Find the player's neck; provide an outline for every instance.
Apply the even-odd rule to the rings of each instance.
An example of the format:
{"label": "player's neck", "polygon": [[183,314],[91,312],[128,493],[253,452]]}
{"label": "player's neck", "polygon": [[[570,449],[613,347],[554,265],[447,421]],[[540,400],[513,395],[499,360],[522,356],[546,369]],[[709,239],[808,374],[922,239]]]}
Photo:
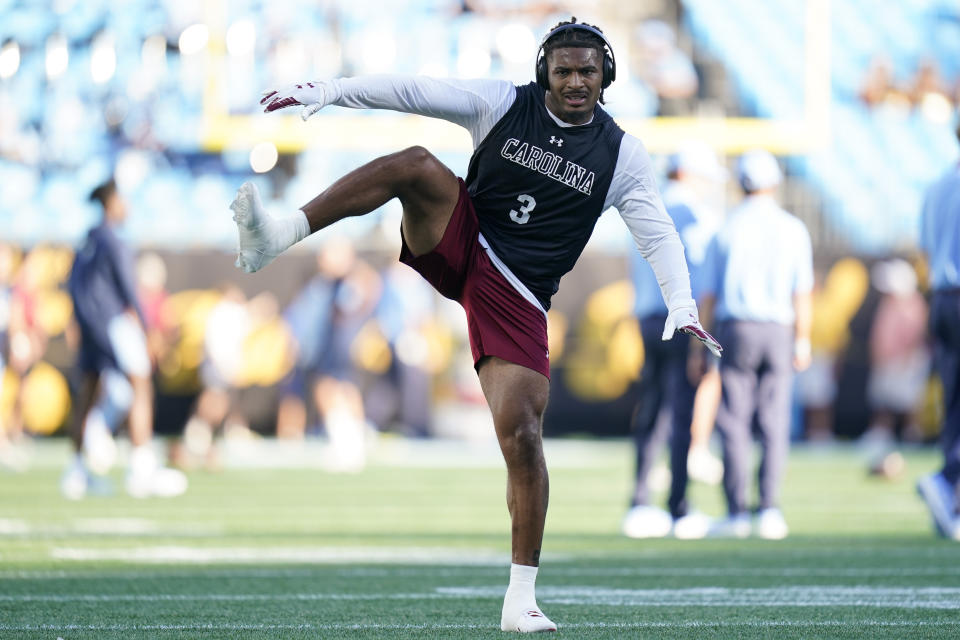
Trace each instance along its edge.
{"label": "player's neck", "polygon": [[563,121],[560,117],[553,113],[549,107],[545,105],[545,108],[548,114],[559,126],[567,128],[568,127],[581,126],[589,124],[593,122],[594,116],[592,113],[589,118],[589,119],[584,122],[575,124]]}

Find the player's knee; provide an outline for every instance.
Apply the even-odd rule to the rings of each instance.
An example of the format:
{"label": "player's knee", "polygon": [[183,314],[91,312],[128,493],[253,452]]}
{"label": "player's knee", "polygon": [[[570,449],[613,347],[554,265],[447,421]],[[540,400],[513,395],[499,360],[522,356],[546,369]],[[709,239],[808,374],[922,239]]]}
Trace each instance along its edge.
{"label": "player's knee", "polygon": [[419,145],[415,145],[402,150],[399,154],[405,166],[416,168],[428,167],[439,163],[436,157],[428,150],[424,147]]}
{"label": "player's knee", "polygon": [[400,173],[410,182],[416,182],[437,172],[445,169],[441,162],[430,152],[422,146],[412,146],[398,153],[396,159]]}
{"label": "player's knee", "polygon": [[542,441],[539,418],[532,416],[522,419],[515,419],[497,431],[502,434],[500,438],[501,449],[508,464],[514,463],[524,465],[535,462],[542,457]]}

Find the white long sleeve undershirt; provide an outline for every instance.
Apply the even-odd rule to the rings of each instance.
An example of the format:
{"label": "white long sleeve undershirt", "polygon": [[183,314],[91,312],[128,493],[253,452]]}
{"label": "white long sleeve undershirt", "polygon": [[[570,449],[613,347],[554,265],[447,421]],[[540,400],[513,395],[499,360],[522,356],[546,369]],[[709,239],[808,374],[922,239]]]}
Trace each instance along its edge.
{"label": "white long sleeve undershirt", "polygon": [[[514,85],[506,81],[482,79],[477,80],[441,79],[422,76],[388,75],[372,75],[328,81],[328,86],[334,91],[328,104],[357,109],[385,109],[443,119],[466,128],[471,134],[474,150],[478,147],[493,127],[513,104],[516,94]],[[604,206],[616,208],[630,231],[641,254],[652,266],[669,310],[694,304],[691,293],[689,275],[680,237],[660,198],[648,153],[640,140],[626,133],[621,143],[617,162]],[[561,121],[548,110],[549,114],[559,126],[576,126]]]}

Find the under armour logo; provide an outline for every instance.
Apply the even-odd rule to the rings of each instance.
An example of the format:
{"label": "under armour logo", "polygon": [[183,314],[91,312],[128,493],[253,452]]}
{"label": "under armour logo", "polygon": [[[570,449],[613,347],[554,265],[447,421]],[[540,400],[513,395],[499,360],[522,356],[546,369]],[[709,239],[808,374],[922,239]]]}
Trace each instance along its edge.
{"label": "under armour logo", "polygon": [[548,143],[555,144],[559,147],[562,147],[563,143],[563,139],[555,137],[556,136],[551,136]]}

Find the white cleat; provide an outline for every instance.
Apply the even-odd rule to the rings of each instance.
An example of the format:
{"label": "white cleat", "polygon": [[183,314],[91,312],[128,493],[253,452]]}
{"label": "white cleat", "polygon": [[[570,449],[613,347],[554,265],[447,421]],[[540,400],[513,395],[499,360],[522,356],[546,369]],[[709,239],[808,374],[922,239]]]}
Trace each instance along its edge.
{"label": "white cleat", "polygon": [[89,478],[87,471],[81,462],[75,460],[71,464],[65,471],[60,481],[60,490],[64,497],[70,500],[79,500],[84,498],[87,494]]}
{"label": "white cleat", "polygon": [[705,538],[709,534],[712,523],[711,519],[704,514],[697,512],[692,512],[674,520],[673,525],[672,534],[676,539],[687,540],[695,540]]}
{"label": "white cleat", "polygon": [[188,482],[185,474],[178,470],[161,466],[154,451],[147,444],[133,449],[130,458],[130,463],[126,477],[126,490],[129,495],[135,498],[162,497],[174,497],[182,494],[187,490]]}
{"label": "white cleat", "polygon": [[788,526],[780,510],[776,508],[768,508],[760,511],[757,516],[756,533],[760,538],[770,540],[781,540],[787,537],[789,532]]}
{"label": "white cleat", "polygon": [[960,541],[960,515],[954,510],[955,500],[954,490],[940,473],[934,473],[920,478],[917,484],[917,491],[926,504],[931,514],[936,531],[942,536],[953,540]]}
{"label": "white cleat", "polygon": [[235,266],[248,273],[256,272],[272,262],[286,247],[277,242],[277,232],[274,219],[264,210],[257,187],[251,182],[243,182],[229,208],[234,212],[233,219],[237,225],[239,242],[238,255]]}
{"label": "white cleat", "polygon": [[547,618],[539,608],[535,606],[514,612],[510,612],[504,611],[501,620],[501,630],[509,632],[531,633],[540,632],[553,632],[557,631],[557,625]]}
{"label": "white cleat", "polygon": [[181,471],[164,467],[160,467],[145,473],[129,472],[126,479],[126,491],[132,497],[137,498],[160,497],[175,497],[185,493],[188,483],[186,476]]}
{"label": "white cleat", "polygon": [[662,509],[647,505],[638,505],[631,508],[627,513],[622,524],[622,530],[625,536],[636,539],[661,538],[669,534],[673,525],[673,521],[669,513]]}
{"label": "white cleat", "polygon": [[747,538],[751,535],[752,525],[749,513],[742,513],[713,522],[708,531],[708,536],[715,538],[730,538],[743,539]]}

